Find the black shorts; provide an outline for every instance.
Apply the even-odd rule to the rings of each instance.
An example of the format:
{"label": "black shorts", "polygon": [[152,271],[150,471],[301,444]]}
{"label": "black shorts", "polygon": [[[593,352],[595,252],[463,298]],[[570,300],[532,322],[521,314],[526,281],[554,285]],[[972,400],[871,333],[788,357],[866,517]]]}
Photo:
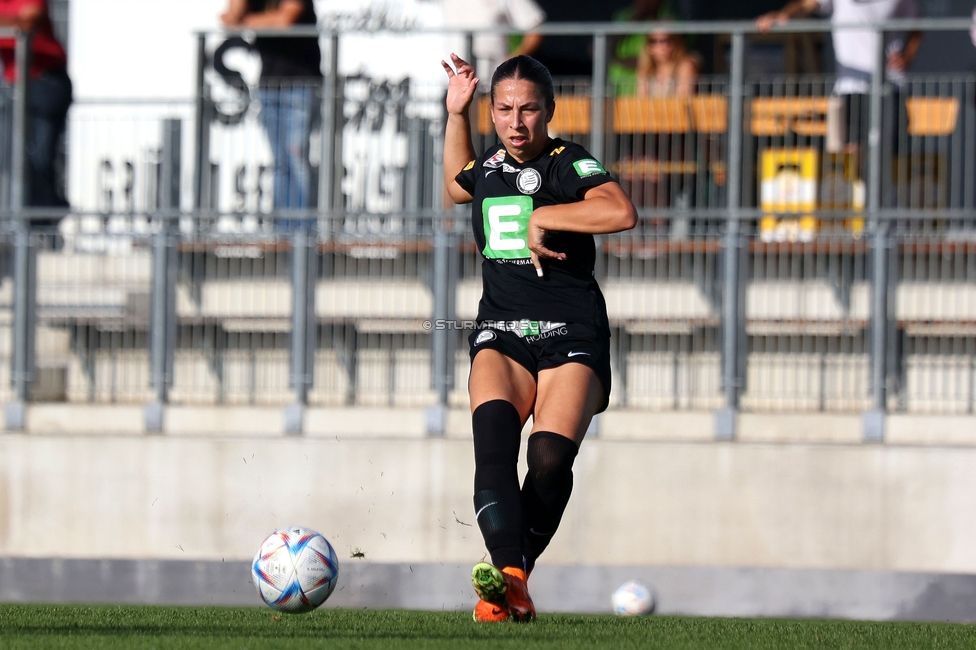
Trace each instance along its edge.
{"label": "black shorts", "polygon": [[574,323],[559,323],[523,320],[519,321],[495,321],[479,322],[479,328],[469,335],[470,355],[472,362],[478,352],[484,349],[496,350],[515,361],[525,368],[537,379],[539,370],[558,367],[567,363],[580,363],[592,369],[604,387],[604,399],[597,412],[603,412],[608,406],[611,387],[610,348],[609,335],[592,326]]}

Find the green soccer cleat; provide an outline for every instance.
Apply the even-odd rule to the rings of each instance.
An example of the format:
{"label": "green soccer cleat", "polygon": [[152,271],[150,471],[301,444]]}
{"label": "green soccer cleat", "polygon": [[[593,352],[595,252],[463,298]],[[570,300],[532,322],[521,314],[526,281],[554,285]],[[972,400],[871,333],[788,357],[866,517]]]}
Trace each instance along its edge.
{"label": "green soccer cleat", "polygon": [[507,588],[505,577],[501,570],[490,564],[482,562],[474,566],[472,572],[472,584],[477,594],[483,600],[498,605],[504,606],[506,602],[505,596]]}
{"label": "green soccer cleat", "polygon": [[[506,612],[510,620],[517,622],[530,622],[535,620],[536,616],[535,608],[526,586],[524,572],[520,569],[513,567],[507,567],[501,570],[488,563],[479,563],[472,569],[472,584],[480,599],[492,605],[496,605],[502,612]],[[476,609],[475,620],[480,620]]]}

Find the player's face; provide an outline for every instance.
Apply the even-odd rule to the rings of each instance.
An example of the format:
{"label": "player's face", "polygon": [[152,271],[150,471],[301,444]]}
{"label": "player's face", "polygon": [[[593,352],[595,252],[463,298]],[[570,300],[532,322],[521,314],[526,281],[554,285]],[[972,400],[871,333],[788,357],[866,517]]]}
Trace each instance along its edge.
{"label": "player's face", "polygon": [[533,158],[541,152],[548,140],[547,125],[552,117],[552,109],[547,107],[543,96],[536,84],[528,80],[511,78],[499,81],[494,88],[494,100],[491,107],[491,115],[498,136],[508,153],[518,162],[524,162]]}

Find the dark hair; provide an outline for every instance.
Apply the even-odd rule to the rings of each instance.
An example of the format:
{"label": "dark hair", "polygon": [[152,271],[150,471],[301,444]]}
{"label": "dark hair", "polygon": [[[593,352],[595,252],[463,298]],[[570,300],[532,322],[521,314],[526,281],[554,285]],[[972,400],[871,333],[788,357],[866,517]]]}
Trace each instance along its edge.
{"label": "dark hair", "polygon": [[500,82],[510,79],[521,79],[534,83],[543,96],[546,108],[552,108],[554,104],[554,86],[549,70],[541,63],[528,55],[519,55],[506,60],[498,66],[492,76],[490,90],[490,97],[493,104],[495,97],[495,88]]}

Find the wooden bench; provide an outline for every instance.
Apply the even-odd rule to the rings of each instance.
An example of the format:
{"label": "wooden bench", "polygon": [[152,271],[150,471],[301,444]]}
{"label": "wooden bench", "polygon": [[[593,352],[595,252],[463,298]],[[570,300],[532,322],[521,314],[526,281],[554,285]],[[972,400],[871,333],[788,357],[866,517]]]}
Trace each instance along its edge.
{"label": "wooden bench", "polygon": [[[728,99],[723,95],[708,94],[681,98],[652,98],[620,97],[607,101],[610,112],[608,120],[614,133],[687,133],[691,132],[715,134],[726,132],[728,124]],[[591,97],[582,95],[559,95],[555,97],[556,109],[553,119],[548,126],[551,132],[566,135],[585,135],[591,132]],[[495,131],[490,116],[488,96],[483,96],[476,103],[476,129],[482,135],[490,135]]]}
{"label": "wooden bench", "polygon": [[943,136],[950,135],[955,129],[957,121],[959,106],[958,98],[953,97],[910,97],[905,100],[908,119],[908,134],[915,136]]}
{"label": "wooden bench", "polygon": [[784,136],[790,131],[803,136],[825,136],[827,132],[828,97],[762,97],[753,99],[751,103],[750,130],[754,136]]}
{"label": "wooden bench", "polygon": [[[725,133],[728,128],[728,97],[716,94],[704,94],[681,98],[677,97],[655,98],[620,97],[607,101],[610,109],[609,122],[614,133]],[[791,130],[799,136],[826,136],[829,97],[823,96],[806,97],[760,97],[752,99],[749,126],[751,134],[758,136],[784,136]],[[917,97],[907,97],[908,133],[915,136],[942,136],[951,134],[956,127],[960,103],[956,97]],[[556,100],[557,109],[549,126],[551,132],[567,135],[587,135],[591,129],[591,97],[582,95],[557,95]],[[476,128],[482,136],[495,132],[490,117],[488,96],[482,96],[476,103]]]}
{"label": "wooden bench", "polygon": [[[828,97],[762,97],[752,99],[750,129],[752,134],[758,136],[784,136],[790,131],[802,136],[825,137],[827,132]],[[956,97],[930,97],[916,96],[905,99],[908,122],[908,134],[914,136],[946,136],[955,131],[960,103]]]}

